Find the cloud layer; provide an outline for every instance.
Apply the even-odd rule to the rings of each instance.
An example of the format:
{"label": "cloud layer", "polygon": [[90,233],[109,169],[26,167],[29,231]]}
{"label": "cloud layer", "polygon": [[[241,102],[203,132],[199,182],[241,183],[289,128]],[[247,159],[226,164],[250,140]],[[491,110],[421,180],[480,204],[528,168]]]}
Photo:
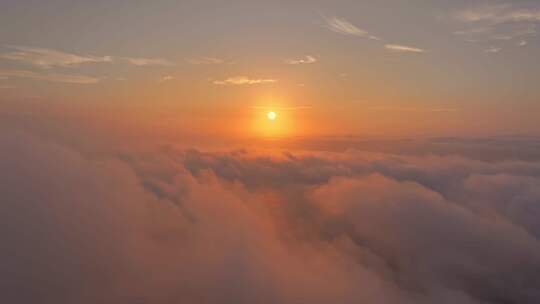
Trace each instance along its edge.
{"label": "cloud layer", "polygon": [[1,235],[3,241],[1,283],[4,300],[13,303],[118,303],[133,302],[156,303],[397,303],[538,303],[540,278],[540,162],[527,160],[483,161],[461,156],[431,156],[373,153],[351,150],[344,152],[286,152],[279,154],[253,151],[205,152],[164,147],[150,152],[132,150],[96,156],[29,135],[0,132],[0,168],[0,189],[3,199],[0,209]]}

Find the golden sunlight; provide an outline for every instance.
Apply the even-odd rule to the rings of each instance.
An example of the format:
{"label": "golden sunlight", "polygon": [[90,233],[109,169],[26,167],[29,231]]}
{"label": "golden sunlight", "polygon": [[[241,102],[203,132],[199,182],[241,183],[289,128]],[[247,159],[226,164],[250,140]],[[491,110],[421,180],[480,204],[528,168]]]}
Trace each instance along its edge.
{"label": "golden sunlight", "polygon": [[275,112],[271,111],[267,113],[267,118],[272,121],[276,120],[277,116],[277,114]]}

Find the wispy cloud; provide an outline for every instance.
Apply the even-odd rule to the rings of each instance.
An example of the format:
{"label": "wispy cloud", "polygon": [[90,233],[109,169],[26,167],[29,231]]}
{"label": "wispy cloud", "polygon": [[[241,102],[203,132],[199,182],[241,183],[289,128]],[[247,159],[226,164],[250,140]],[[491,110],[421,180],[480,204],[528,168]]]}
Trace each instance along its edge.
{"label": "wispy cloud", "polygon": [[475,27],[477,28],[472,28],[463,30],[455,31],[454,33],[455,35],[470,36],[479,34],[483,34],[487,32],[489,32],[493,29],[490,27]]}
{"label": "wispy cloud", "polygon": [[496,24],[510,22],[540,22],[540,9],[518,8],[508,4],[498,4],[494,5],[487,5],[471,9],[460,11],[455,14],[455,16],[458,20],[466,22],[487,22],[492,24]]}
{"label": "wispy cloud", "polygon": [[237,76],[235,77],[231,77],[224,80],[217,80],[213,82],[214,84],[219,85],[247,85],[264,84],[268,84],[277,82],[277,80],[275,79],[252,79],[245,76]]}
{"label": "wispy cloud", "polygon": [[160,58],[150,58],[130,57],[126,57],[128,58],[124,58],[127,62],[133,65],[138,66],[173,66],[176,65],[172,62],[168,60]]}
{"label": "wispy cloud", "polygon": [[174,79],[174,77],[169,75],[165,76],[162,76],[164,77],[160,78],[159,82],[164,82],[169,81]]}
{"label": "wispy cloud", "polygon": [[501,34],[495,34],[490,37],[490,39],[495,40],[501,40],[506,41],[504,40],[509,40],[513,39],[513,35]]}
{"label": "wispy cloud", "polygon": [[418,108],[396,107],[391,107],[381,106],[379,107],[372,107],[368,109],[371,110],[375,111],[396,112],[456,112],[460,110],[456,108]]}
{"label": "wispy cloud", "polygon": [[518,45],[518,46],[522,47],[527,45],[529,43],[527,41],[523,40],[519,42]]}
{"label": "wispy cloud", "polygon": [[528,24],[524,26],[522,25],[518,26],[514,25],[502,26],[501,25],[497,26],[493,25],[486,27],[474,28],[462,30],[454,32],[454,34],[460,36],[465,37],[468,41],[489,40],[499,40],[506,41],[521,37],[528,36],[534,36],[537,34],[536,25],[534,24]]}
{"label": "wispy cloud", "polygon": [[[5,47],[11,51],[0,53],[0,59],[18,61],[34,65],[41,68],[46,69],[57,67],[71,68],[90,63],[109,63],[113,62],[113,56],[103,56],[79,55],[51,49],[9,45]],[[126,57],[122,59],[133,65],[140,66],[174,66],[174,63],[168,60],[159,58]]]}
{"label": "wispy cloud", "polygon": [[498,53],[503,49],[499,47],[490,46],[492,47],[487,48],[489,49],[484,50],[485,53]]}
{"label": "wispy cloud", "polygon": [[44,48],[38,48],[22,46],[12,46],[5,46],[12,51],[0,54],[0,59],[19,61],[46,69],[54,67],[76,67],[82,64],[89,63],[105,63],[113,61],[111,56],[102,56],[78,55],[56,50]]}
{"label": "wispy cloud", "polygon": [[308,55],[303,58],[295,59],[288,59],[284,61],[288,64],[294,65],[303,64],[311,64],[317,62],[317,60],[315,57]]}
{"label": "wispy cloud", "polygon": [[0,77],[4,77],[11,78],[13,77],[18,78],[25,78],[39,80],[43,80],[47,81],[56,82],[78,84],[93,84],[99,82],[99,78],[81,75],[66,74],[48,73],[39,73],[31,71],[21,70],[0,70]]}
{"label": "wispy cloud", "polygon": [[195,65],[207,65],[218,64],[222,64],[226,63],[223,59],[211,57],[197,57],[195,58],[187,59],[188,63]]}
{"label": "wispy cloud", "polygon": [[341,19],[336,17],[330,18],[325,18],[325,20],[329,29],[334,32],[345,35],[351,35],[370,39],[377,40],[381,40],[380,38],[371,34],[367,31],[359,28],[345,19]]}
{"label": "wispy cloud", "polygon": [[392,51],[401,52],[424,53],[426,51],[424,50],[419,48],[401,45],[395,44],[387,44],[386,43],[385,48]]}
{"label": "wispy cloud", "polygon": [[[531,7],[525,8],[514,5],[506,4],[495,4],[493,5],[486,5],[459,11],[452,15],[455,19],[465,24],[474,26],[472,28],[454,32],[454,34],[465,37],[466,40],[472,42],[493,40],[508,41],[518,38],[524,39],[525,36],[537,36],[536,24],[540,22],[540,9]],[[494,53],[499,51],[488,51]]]}
{"label": "wispy cloud", "polygon": [[536,24],[530,24],[523,28],[519,29],[515,29],[511,31],[507,31],[506,33],[498,34],[491,36],[492,39],[506,40],[510,40],[518,37],[529,36],[533,36],[537,35]]}

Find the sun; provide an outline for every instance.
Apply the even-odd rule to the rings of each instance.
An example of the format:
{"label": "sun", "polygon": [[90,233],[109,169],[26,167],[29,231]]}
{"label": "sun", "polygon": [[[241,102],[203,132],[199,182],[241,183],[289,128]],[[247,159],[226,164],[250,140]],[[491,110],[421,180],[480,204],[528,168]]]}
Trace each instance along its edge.
{"label": "sun", "polygon": [[280,111],[281,109],[274,106],[266,106],[264,107],[260,107],[261,110],[253,111],[252,129],[255,135],[265,138],[281,138],[290,135],[292,131],[291,124],[292,124],[290,112],[284,111]]}
{"label": "sun", "polygon": [[266,115],[268,119],[272,121],[276,120],[277,116],[277,114],[275,112],[271,111],[266,114],[268,115]]}

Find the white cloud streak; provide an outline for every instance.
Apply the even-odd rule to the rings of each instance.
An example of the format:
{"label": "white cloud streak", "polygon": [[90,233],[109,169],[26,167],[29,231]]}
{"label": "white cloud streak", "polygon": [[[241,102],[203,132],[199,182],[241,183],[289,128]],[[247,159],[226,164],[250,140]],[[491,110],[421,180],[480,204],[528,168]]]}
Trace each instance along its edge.
{"label": "white cloud streak", "polygon": [[195,57],[197,58],[187,59],[188,63],[195,65],[208,65],[219,64],[223,64],[226,62],[225,61],[219,58],[207,57]]}
{"label": "white cloud streak", "polygon": [[303,58],[297,59],[289,59],[285,60],[286,63],[291,65],[306,64],[311,64],[317,62],[317,60],[315,57],[308,55]]}
{"label": "white cloud streak", "polygon": [[39,73],[31,71],[21,70],[0,70],[0,77],[4,77],[11,78],[13,77],[18,78],[24,78],[38,80],[43,80],[47,81],[64,83],[79,84],[92,84],[97,83],[101,80],[98,78],[81,75],[66,74],[50,73]]}
{"label": "white cloud streak", "polygon": [[168,60],[160,58],[151,58],[131,57],[126,57],[128,58],[124,58],[127,62],[133,65],[138,66],[173,66],[176,65],[172,62]]}
{"label": "white cloud streak", "polygon": [[401,52],[424,53],[426,51],[424,50],[419,48],[401,45],[395,44],[387,44],[386,43],[385,48],[392,51]]}
{"label": "white cloud streak", "polygon": [[[74,54],[52,49],[31,47],[23,46],[9,45],[5,47],[12,51],[0,53],[0,59],[17,61],[33,65],[45,69],[49,69],[55,67],[71,68],[78,67],[83,64],[96,63],[113,63],[113,56],[103,56],[81,55]],[[174,66],[175,64],[168,60],[161,58],[127,57],[122,58],[122,59],[135,66]],[[219,59],[213,59],[215,63]],[[210,58],[205,58],[209,62]]]}
{"label": "white cloud streak", "polygon": [[13,46],[15,45],[6,47],[12,51],[0,54],[0,59],[18,61],[37,66],[44,69],[55,67],[77,67],[82,64],[89,63],[109,63],[113,61],[112,56],[101,56],[79,55],[51,49],[43,48],[38,48],[23,46]]}
{"label": "white cloud streak", "polygon": [[493,46],[489,48],[484,51],[486,53],[498,53],[503,49],[498,47],[493,47]]}
{"label": "white cloud streak", "polygon": [[247,85],[264,84],[268,84],[277,82],[277,80],[275,79],[252,79],[248,77],[244,76],[237,76],[235,77],[231,77],[224,80],[217,80],[213,82],[216,85]]}
{"label": "white cloud streak", "polygon": [[327,27],[332,31],[341,34],[345,35],[349,35],[366,38],[376,40],[381,40],[379,37],[372,35],[367,31],[359,28],[348,21],[344,19],[334,17],[332,18],[325,18],[327,23]]}
{"label": "white cloud streak", "polygon": [[174,77],[169,75],[165,76],[164,76],[158,81],[163,82],[169,81],[174,79]]}

